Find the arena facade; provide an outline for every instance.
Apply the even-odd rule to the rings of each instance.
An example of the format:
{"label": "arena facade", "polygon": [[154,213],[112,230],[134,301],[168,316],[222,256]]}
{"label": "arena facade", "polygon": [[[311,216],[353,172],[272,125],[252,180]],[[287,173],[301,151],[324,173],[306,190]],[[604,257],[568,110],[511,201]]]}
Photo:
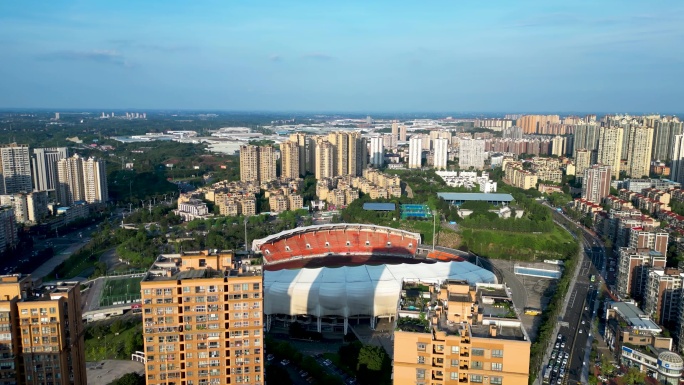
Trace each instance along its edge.
{"label": "arena facade", "polygon": [[275,323],[284,326],[297,320],[310,329],[318,331],[339,331],[347,333],[349,323],[369,323],[372,329],[380,318],[395,319],[403,281],[419,281],[440,284],[448,280],[468,281],[472,285],[479,283],[497,283],[496,276],[489,271],[457,258],[448,262],[432,260],[416,255],[421,243],[420,234],[387,227],[363,224],[329,224],[296,228],[253,241],[252,246],[253,251],[262,255],[264,263],[264,291],[266,322],[267,330]]}

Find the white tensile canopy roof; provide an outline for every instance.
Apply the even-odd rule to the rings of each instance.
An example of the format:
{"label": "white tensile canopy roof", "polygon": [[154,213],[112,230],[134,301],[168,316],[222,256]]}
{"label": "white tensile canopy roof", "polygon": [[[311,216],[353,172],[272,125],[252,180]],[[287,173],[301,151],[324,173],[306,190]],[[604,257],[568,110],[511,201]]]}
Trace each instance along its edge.
{"label": "white tensile canopy roof", "polygon": [[417,281],[439,284],[450,279],[467,281],[472,285],[479,283],[497,283],[496,276],[491,272],[467,262],[438,262],[430,264],[426,263],[371,266],[367,265],[350,267],[282,270],[264,272],[265,315],[277,314],[349,317],[359,315],[380,317],[396,314],[402,281]]}

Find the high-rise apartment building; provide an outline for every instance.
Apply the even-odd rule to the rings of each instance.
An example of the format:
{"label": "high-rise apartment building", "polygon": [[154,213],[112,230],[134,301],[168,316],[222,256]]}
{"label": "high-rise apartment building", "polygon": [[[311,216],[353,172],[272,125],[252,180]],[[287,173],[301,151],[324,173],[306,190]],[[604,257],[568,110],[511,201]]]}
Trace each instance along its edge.
{"label": "high-rise apartment building", "polygon": [[517,120],[516,125],[522,128],[525,134],[546,133],[545,130],[549,125],[556,124],[560,124],[560,117],[557,115],[525,115]]}
{"label": "high-rise apartment building", "polygon": [[353,132],[341,131],[328,134],[328,141],[334,146],[334,176],[341,176],[348,175],[355,176],[360,176],[367,163],[368,152],[366,139],[362,138],[360,132]]}
{"label": "high-rise apartment building", "polygon": [[471,167],[480,170],[484,168],[484,163],[486,158],[485,145],[486,141],[481,139],[461,139],[459,147],[459,168],[463,170],[469,169]]}
{"label": "high-rise apartment building", "polygon": [[34,191],[34,192],[27,194],[27,200],[28,218],[30,222],[34,223],[38,223],[48,216],[48,196],[47,191]]}
{"label": "high-rise apartment building", "polygon": [[407,128],[405,125],[401,125],[400,127],[399,125],[399,141],[406,142],[407,140]]}
{"label": "high-rise apartment building", "polygon": [[242,145],[240,148],[240,174],[242,182],[259,182],[259,153],[258,146],[250,145]]}
{"label": "high-rise apartment building", "polygon": [[665,117],[655,121],[653,145],[652,159],[667,162],[673,159],[673,149],[675,145],[675,136],[684,134],[684,130],[683,123],[676,117]]}
{"label": "high-rise apartment building", "polygon": [[96,159],[92,157],[83,162],[83,176],[84,196],[84,200],[89,203],[103,203],[108,201],[108,187],[107,182],[105,161]]}
{"label": "high-rise apartment building", "polygon": [[398,140],[399,136],[399,125],[398,121],[393,121],[391,127],[391,133],[395,140]]}
{"label": "high-rise apartment building", "polygon": [[324,178],[330,178],[334,177],[334,146],[329,142],[323,138],[316,138],[315,157],[315,176],[317,180]]}
{"label": "high-rise apartment building", "polygon": [[603,198],[610,194],[611,170],[610,166],[597,164],[584,170],[582,181],[582,198],[591,202],[598,204],[602,203]]}
{"label": "high-rise apartment building", "polygon": [[35,191],[55,191],[57,187],[57,163],[59,160],[68,158],[68,148],[64,147],[59,147],[57,148],[36,148],[32,150],[32,155],[31,162],[33,177],[33,186]]}
{"label": "high-rise apartment building", "polygon": [[11,206],[14,210],[15,218],[16,222],[21,224],[29,222],[29,216],[28,209],[27,194],[23,193],[15,193],[17,194],[4,195],[0,195],[0,206]]}
{"label": "high-rise apartment building", "polygon": [[78,283],[57,285],[53,289],[43,291],[33,288],[31,276],[15,274],[0,276],[0,328],[3,332],[3,342],[0,346],[0,381],[4,384],[30,384],[83,385],[87,383],[85,363],[85,350],[80,298],[80,287]]}
{"label": "high-rise apartment building", "polygon": [[445,138],[438,138],[433,141],[434,145],[434,168],[438,170],[446,170],[447,168],[449,140]]}
{"label": "high-rise apartment building", "polygon": [[566,152],[566,138],[562,136],[556,136],[552,139],[551,144],[551,154],[560,157],[565,156]]}
{"label": "high-rise apartment building", "polygon": [[269,146],[259,146],[259,183],[269,182],[277,179],[277,173],[276,168],[277,164],[276,159],[276,152],[273,146],[267,145]]}
{"label": "high-rise apartment building", "polygon": [[281,156],[281,177],[295,179],[300,177],[300,148],[297,142],[291,141],[287,141],[280,144]]}
{"label": "high-rise apartment building", "polygon": [[16,248],[18,244],[18,230],[16,222],[16,218],[13,207],[9,206],[0,206],[0,254],[8,250]]}
{"label": "high-rise apartment building", "polygon": [[592,161],[593,151],[585,149],[575,151],[575,174],[577,179],[581,180],[584,175],[584,171],[592,165]]}
{"label": "high-rise apartment building", "polygon": [[151,385],[190,384],[236,384],[259,385],[264,383],[263,338],[263,290],[260,270],[246,270],[247,265],[238,266],[233,260],[233,252],[203,251],[160,256],[141,283],[143,315],[143,333],[146,356],[146,384]]}
{"label": "high-rise apartment building", "polygon": [[628,228],[628,236],[629,238],[627,246],[634,249],[652,249],[666,256],[669,242],[669,235],[667,232],[654,229],[646,229],[640,226],[635,227]]}
{"label": "high-rise apartment building", "polygon": [[384,162],[384,151],[383,136],[373,136],[370,140],[370,162],[374,167],[379,168],[383,166]]}
{"label": "high-rise apartment building", "polygon": [[636,178],[649,177],[651,156],[653,148],[653,128],[642,126],[632,126],[629,131],[629,147],[627,157],[627,175]]}
{"label": "high-rise apartment building", "polygon": [[57,164],[57,199],[62,206],[70,206],[75,202],[85,200],[85,194],[83,164],[83,159],[77,154],[71,157],[59,160]]}
{"label": "high-rise apartment building", "polygon": [[513,139],[517,140],[523,138],[523,131],[521,127],[515,126],[511,126],[513,127],[504,128],[502,132],[502,137],[505,139]]}
{"label": "high-rise apartment building", "polygon": [[577,150],[583,150],[598,151],[600,126],[595,122],[576,125],[574,129],[574,142],[573,140],[575,155]]}
{"label": "high-rise apartment building", "polygon": [[678,321],[678,310],[680,305],[682,288],[682,284],[684,280],[684,272],[675,268],[652,268],[648,273],[644,296],[643,309],[646,314],[650,316],[662,325],[672,325]]}
{"label": "high-rise apartment building", "polygon": [[289,141],[297,143],[298,147],[299,161],[299,175],[304,176],[307,172],[314,173],[315,157],[315,144],[312,138],[303,133],[290,134]]}
{"label": "high-rise apartment building", "polygon": [[409,142],[409,157],[408,168],[422,168],[422,138],[420,137],[412,136]]}
{"label": "high-rise apartment building", "polygon": [[[531,343],[521,322],[516,316],[511,316],[509,310],[513,305],[504,285],[482,284],[472,287],[465,281],[448,280],[438,289],[429,284],[422,284],[430,288],[429,292],[418,292],[416,282],[404,282],[397,317],[394,341],[393,385],[478,383],[489,384],[524,385],[528,383],[530,349]],[[423,300],[417,297],[425,294],[430,296],[431,302],[438,304],[428,310],[425,323],[418,322],[420,310],[416,310],[416,304]]]}
{"label": "high-rise apartment building", "polygon": [[0,147],[0,194],[11,194],[21,192],[32,192],[31,171],[29,149],[27,145],[21,145],[13,143],[8,145],[4,145]]}
{"label": "high-rise apartment building", "polygon": [[240,147],[240,169],[241,181],[246,182],[255,182],[259,183],[268,182],[276,179],[276,158],[275,149],[271,146],[264,146],[244,145]]}
{"label": "high-rise apartment building", "polygon": [[599,132],[599,145],[597,155],[597,163],[598,163],[610,166],[613,176],[618,180],[620,173],[620,162],[622,155],[623,127],[602,127]]}
{"label": "high-rise apartment building", "polygon": [[672,156],[671,179],[676,182],[684,183],[684,135],[675,135],[673,143]]}
{"label": "high-rise apartment building", "polygon": [[620,247],[618,259],[617,290],[618,295],[623,298],[630,297],[634,299],[641,300],[645,291],[648,274],[651,268],[665,268],[666,258],[663,254],[654,250],[646,249],[635,249],[624,247]]}

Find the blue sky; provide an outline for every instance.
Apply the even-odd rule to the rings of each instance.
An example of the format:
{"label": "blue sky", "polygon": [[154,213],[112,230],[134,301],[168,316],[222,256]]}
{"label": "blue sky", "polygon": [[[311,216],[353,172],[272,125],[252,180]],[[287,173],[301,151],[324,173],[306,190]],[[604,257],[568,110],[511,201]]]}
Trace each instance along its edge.
{"label": "blue sky", "polygon": [[496,111],[519,112],[569,111],[684,113],[684,2],[680,1],[420,1],[173,1],[0,1],[0,107],[260,110],[285,111],[423,112]]}

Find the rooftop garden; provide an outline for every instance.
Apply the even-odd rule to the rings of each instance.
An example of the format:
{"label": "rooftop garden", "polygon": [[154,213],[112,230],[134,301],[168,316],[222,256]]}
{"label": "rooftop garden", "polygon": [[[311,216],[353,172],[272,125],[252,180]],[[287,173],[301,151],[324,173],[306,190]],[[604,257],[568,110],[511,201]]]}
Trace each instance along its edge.
{"label": "rooftop garden", "polygon": [[420,313],[420,318],[402,317],[397,318],[397,330],[411,332],[419,332],[421,333],[429,331],[429,322],[426,318],[425,313]]}

